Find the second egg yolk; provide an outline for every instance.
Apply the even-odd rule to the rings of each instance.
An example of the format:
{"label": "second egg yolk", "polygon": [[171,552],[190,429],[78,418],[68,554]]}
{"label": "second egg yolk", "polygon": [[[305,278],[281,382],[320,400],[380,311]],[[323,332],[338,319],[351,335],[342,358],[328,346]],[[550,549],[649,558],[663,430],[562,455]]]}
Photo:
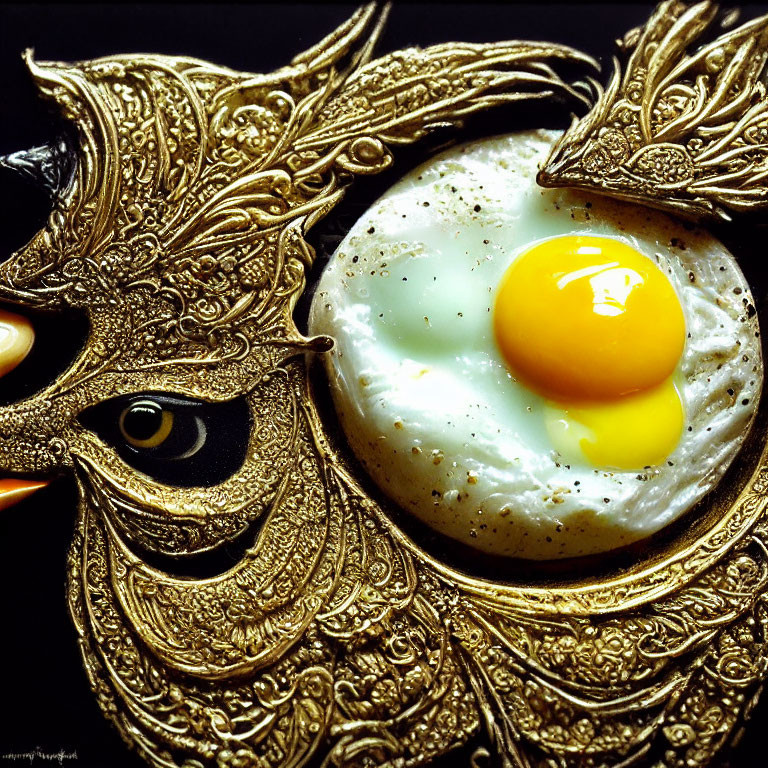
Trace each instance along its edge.
{"label": "second egg yolk", "polygon": [[662,464],[674,450],[680,438],[684,420],[684,408],[673,376],[661,384],[644,391],[604,403],[592,403],[576,405],[549,403],[544,412],[544,420],[547,432],[553,446],[567,463],[585,459],[595,467],[638,470]]}
{"label": "second egg yolk", "polygon": [[568,460],[578,452],[594,466],[630,469],[659,464],[674,450],[682,430],[685,412],[673,376],[683,351],[686,337],[685,318],[676,292],[664,273],[648,258],[617,239],[589,236],[564,236],[541,242],[518,257],[505,273],[497,293],[494,314],[494,327],[497,343],[513,374],[524,384],[550,400],[544,420],[555,448]]}
{"label": "second egg yolk", "polygon": [[685,321],[680,303],[670,281],[652,261],[620,240],[591,236],[564,236],[541,242],[517,258],[508,269],[497,292],[494,321],[497,342],[512,371],[531,388],[556,399],[598,400],[625,395],[660,383],[674,371],[685,344]]}

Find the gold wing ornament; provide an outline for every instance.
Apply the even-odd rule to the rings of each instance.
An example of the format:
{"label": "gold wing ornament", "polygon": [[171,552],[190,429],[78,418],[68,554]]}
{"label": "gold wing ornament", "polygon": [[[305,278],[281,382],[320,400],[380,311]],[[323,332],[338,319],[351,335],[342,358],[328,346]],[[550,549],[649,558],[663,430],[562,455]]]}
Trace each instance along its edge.
{"label": "gold wing ornament", "polygon": [[[701,38],[715,26],[719,6],[707,0],[693,4],[672,0],[660,4],[644,28],[631,30],[619,44],[628,59],[624,67],[616,58],[612,78],[587,117],[574,123],[557,144],[537,179],[542,186],[575,186],[630,199],[691,216],[729,219],[733,213],[762,210],[768,205],[768,101],[766,97],[768,49],[768,17],[759,17],[703,43]],[[732,13],[722,20],[724,26],[731,26],[737,17]]]}
{"label": "gold wing ornament", "polygon": [[[307,357],[328,349],[328,339],[302,337],[291,316],[314,258],[304,234],[340,200],[355,175],[377,173],[392,163],[392,149],[478,110],[521,99],[584,99],[583,90],[558,76],[560,65],[592,65],[589,58],[563,46],[537,43],[449,44],[370,58],[384,15],[367,5],[325,40],[271,75],[244,74],[181,56],[117,56],[70,65],[26,60],[39,89],[78,129],[75,168],[68,172],[65,149],[16,154],[3,162],[44,175],[57,190],[50,221],[31,242],[0,265],[0,299],[25,308],[78,308],[89,317],[90,334],[78,358],[51,386],[28,400],[0,408],[0,467],[29,478],[73,471],[81,494],[77,523],[68,561],[68,599],[86,671],[99,705],[129,745],[154,767],[424,766],[485,732],[485,743],[471,759],[517,768],[706,766],[739,731],[767,673],[765,585],[768,578],[767,478],[764,419],[748,444],[735,486],[715,493],[693,527],[626,565],[531,585],[525,574],[501,583],[469,576],[414,543],[364,490],[344,456],[327,437],[307,371]],[[171,418],[221,447],[229,436],[216,424],[246,424],[245,447],[224,478],[204,466],[169,484],[138,468],[102,425],[110,419],[121,428],[152,399],[163,406],[157,431]],[[693,86],[711,125],[757,113],[754,66],[737,73],[731,61],[765,56],[755,33],[738,32],[723,52],[719,93],[738,83],[746,95],[738,103]],[[237,562],[217,571],[206,558],[226,548],[240,552]],[[678,105],[665,147],[687,124],[688,107]],[[666,59],[653,87],[664,91],[672,66]],[[698,199],[682,185],[664,199]],[[203,563],[204,576],[184,574],[188,561]],[[677,90],[673,104],[684,104],[689,90]]]}

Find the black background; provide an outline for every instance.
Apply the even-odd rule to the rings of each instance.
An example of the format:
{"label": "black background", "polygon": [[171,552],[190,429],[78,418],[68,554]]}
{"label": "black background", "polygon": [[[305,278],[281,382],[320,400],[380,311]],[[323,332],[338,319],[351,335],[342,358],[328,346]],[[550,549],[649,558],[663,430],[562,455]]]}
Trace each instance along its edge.
{"label": "black background", "polygon": [[[65,558],[74,520],[75,494],[72,482],[64,477],[21,504],[0,513],[0,682],[4,713],[0,715],[0,753],[77,751],[78,758],[64,764],[87,768],[142,766],[103,718],[88,687],[64,601]],[[287,63],[292,56],[316,42],[351,14],[355,5],[77,5],[9,4],[0,6],[0,154],[46,142],[56,126],[36,97],[19,54],[31,46],[40,60],[81,60],[114,53],[147,52],[190,55],[242,70],[265,73]],[[614,51],[613,41],[631,27],[642,23],[650,13],[651,4],[559,5],[395,4],[378,51],[456,40],[478,42],[520,38],[564,42],[607,61]],[[0,402],[10,402],[39,389],[70,363],[85,331],[77,317],[58,319],[36,318],[37,345],[27,364],[0,382]],[[8,171],[0,171],[0,259],[26,242],[44,221],[49,205],[44,195]],[[763,306],[765,293],[764,247],[753,229],[739,228],[744,248],[736,251],[753,286],[758,310]],[[761,744],[768,721],[768,700],[757,709],[732,765],[754,768],[768,764]],[[355,214],[356,207],[347,205],[316,236],[321,238]],[[404,169],[396,163],[396,173],[362,190],[360,199],[369,199]],[[501,133],[516,126],[499,121],[481,123],[480,132]],[[536,127],[537,112],[517,113],[522,127]],[[467,752],[452,755],[444,765],[468,766]],[[767,12],[765,7],[747,6],[745,17]],[[564,109],[554,120],[565,127],[569,116]],[[0,758],[0,764],[25,764]]]}

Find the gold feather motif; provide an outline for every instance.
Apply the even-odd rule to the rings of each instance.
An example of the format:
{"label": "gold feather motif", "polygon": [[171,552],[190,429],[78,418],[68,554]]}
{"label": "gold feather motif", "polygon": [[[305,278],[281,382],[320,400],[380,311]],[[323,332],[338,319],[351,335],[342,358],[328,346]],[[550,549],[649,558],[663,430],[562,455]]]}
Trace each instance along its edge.
{"label": "gold feather motif", "polygon": [[538,178],[543,186],[576,186],[696,217],[731,218],[733,213],[760,210],[768,205],[768,100],[766,96],[768,49],[768,17],[756,18],[695,48],[717,17],[718,6],[708,0],[691,5],[677,0],[662,2],[644,28],[629,31],[621,45],[628,59],[625,68],[615,59],[612,78],[589,114],[572,125],[553,150]]}

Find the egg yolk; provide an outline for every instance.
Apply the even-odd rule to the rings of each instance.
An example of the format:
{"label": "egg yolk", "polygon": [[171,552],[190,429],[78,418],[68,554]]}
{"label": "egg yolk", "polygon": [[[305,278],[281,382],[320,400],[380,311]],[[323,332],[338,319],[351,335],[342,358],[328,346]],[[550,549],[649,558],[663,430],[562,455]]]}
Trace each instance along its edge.
{"label": "egg yolk", "polygon": [[685,344],[685,322],[680,303],[669,280],[652,261],[621,241],[591,236],[565,236],[541,242],[517,258],[506,272],[496,298],[494,321],[497,342],[509,366],[527,385],[547,396],[574,399],[596,400],[624,395],[659,383],[674,371]]}
{"label": "egg yolk", "polygon": [[554,447],[565,461],[578,461],[583,457],[595,467],[626,469],[637,469],[662,464],[674,450],[680,438],[684,420],[684,410],[678,389],[672,377],[655,387],[610,402],[581,404],[574,406],[552,403],[546,407],[544,415],[547,432]]}
{"label": "egg yolk", "polygon": [[682,354],[686,338],[685,318],[674,288],[660,269],[648,258],[617,239],[591,236],[565,236],[544,241],[520,255],[506,271],[497,293],[494,312],[494,329],[498,345],[513,374],[530,388],[552,401],[546,418],[548,433],[563,457],[573,456],[575,445],[595,467],[639,468],[663,462],[679,441],[684,419],[683,404],[672,377]]}

